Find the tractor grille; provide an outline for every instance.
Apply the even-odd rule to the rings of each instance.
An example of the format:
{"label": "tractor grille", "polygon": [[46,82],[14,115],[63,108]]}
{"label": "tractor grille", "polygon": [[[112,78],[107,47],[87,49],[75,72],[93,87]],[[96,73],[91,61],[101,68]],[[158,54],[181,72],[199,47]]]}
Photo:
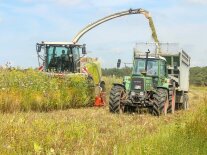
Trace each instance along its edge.
{"label": "tractor grille", "polygon": [[131,87],[132,90],[139,91],[144,91],[144,79],[142,78],[132,78]]}

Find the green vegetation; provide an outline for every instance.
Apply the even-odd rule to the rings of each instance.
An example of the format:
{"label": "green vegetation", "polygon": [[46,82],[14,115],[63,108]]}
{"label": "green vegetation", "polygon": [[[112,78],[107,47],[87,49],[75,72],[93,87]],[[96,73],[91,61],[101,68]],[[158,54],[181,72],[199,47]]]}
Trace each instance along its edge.
{"label": "green vegetation", "polygon": [[115,68],[108,68],[102,69],[102,72],[103,76],[110,76],[121,77],[126,76],[131,74],[132,70],[132,68],[128,67],[123,68],[119,69]]}
{"label": "green vegetation", "polygon": [[[1,126],[0,131],[0,154],[131,154],[159,154],[157,155],[174,154],[182,155],[195,154],[207,155],[207,87],[191,87],[190,96],[190,110],[186,111],[179,111],[174,114],[169,114],[166,116],[156,117],[146,114],[142,115],[134,114],[130,114],[116,115],[109,113],[108,107],[98,108],[95,107],[63,110],[59,110],[48,112],[43,112],[55,109],[64,109],[72,107],[80,107],[89,105],[90,95],[87,91],[88,87],[86,87],[85,79],[75,76],[75,78],[71,77],[54,77],[32,70],[21,71],[19,70],[0,70],[0,122]],[[107,87],[107,93],[108,95],[113,82],[122,80],[114,77],[104,77]]]}
{"label": "green vegetation", "polygon": [[87,80],[83,77],[76,75],[72,77],[62,76],[47,75],[41,72],[35,71],[31,69],[23,71],[24,70],[6,70],[0,69],[0,111],[5,112],[24,111],[28,111],[32,110],[37,111],[49,111],[55,109],[62,109],[83,107],[87,106],[91,106],[93,102],[91,102],[93,95],[92,91],[87,84]]}
{"label": "green vegetation", "polygon": [[200,86],[204,85],[207,86],[207,67],[192,67],[190,71],[190,83],[194,85]]}

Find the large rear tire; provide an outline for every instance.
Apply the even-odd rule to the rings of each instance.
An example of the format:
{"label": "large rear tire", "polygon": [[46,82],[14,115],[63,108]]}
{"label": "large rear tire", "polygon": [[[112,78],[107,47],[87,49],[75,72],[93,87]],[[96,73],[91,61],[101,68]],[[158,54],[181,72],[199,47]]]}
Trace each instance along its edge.
{"label": "large rear tire", "polygon": [[167,109],[169,105],[168,95],[168,91],[167,89],[159,88],[158,88],[156,92],[153,95],[154,102],[153,105],[151,112],[152,114],[156,116],[160,116],[161,114],[165,114],[166,116],[167,112]]}
{"label": "large rear tire", "polygon": [[112,113],[123,113],[125,111],[125,107],[123,103],[123,101],[126,97],[126,92],[124,88],[120,86],[116,85],[111,89],[109,100],[109,111]]}
{"label": "large rear tire", "polygon": [[153,103],[153,106],[149,109],[149,113],[155,116],[159,116],[160,115],[159,108],[157,104]]}

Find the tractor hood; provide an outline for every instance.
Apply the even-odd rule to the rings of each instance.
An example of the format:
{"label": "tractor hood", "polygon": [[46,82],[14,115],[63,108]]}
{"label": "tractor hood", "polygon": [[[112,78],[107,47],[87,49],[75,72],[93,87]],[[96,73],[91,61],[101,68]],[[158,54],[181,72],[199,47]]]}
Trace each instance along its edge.
{"label": "tractor hood", "polygon": [[131,90],[136,91],[134,92],[147,91],[152,90],[153,88],[157,86],[158,82],[158,78],[157,77],[147,76],[132,76],[131,79]]}

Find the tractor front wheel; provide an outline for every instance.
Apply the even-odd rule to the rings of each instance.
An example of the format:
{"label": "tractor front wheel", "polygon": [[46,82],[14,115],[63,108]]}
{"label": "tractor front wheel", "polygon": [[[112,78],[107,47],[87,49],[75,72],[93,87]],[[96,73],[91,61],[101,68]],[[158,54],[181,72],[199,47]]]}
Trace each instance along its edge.
{"label": "tractor front wheel", "polygon": [[124,88],[120,86],[116,85],[111,89],[109,100],[109,111],[113,113],[123,113],[125,110],[125,105],[123,103],[124,99],[125,101],[126,96],[126,92]]}

